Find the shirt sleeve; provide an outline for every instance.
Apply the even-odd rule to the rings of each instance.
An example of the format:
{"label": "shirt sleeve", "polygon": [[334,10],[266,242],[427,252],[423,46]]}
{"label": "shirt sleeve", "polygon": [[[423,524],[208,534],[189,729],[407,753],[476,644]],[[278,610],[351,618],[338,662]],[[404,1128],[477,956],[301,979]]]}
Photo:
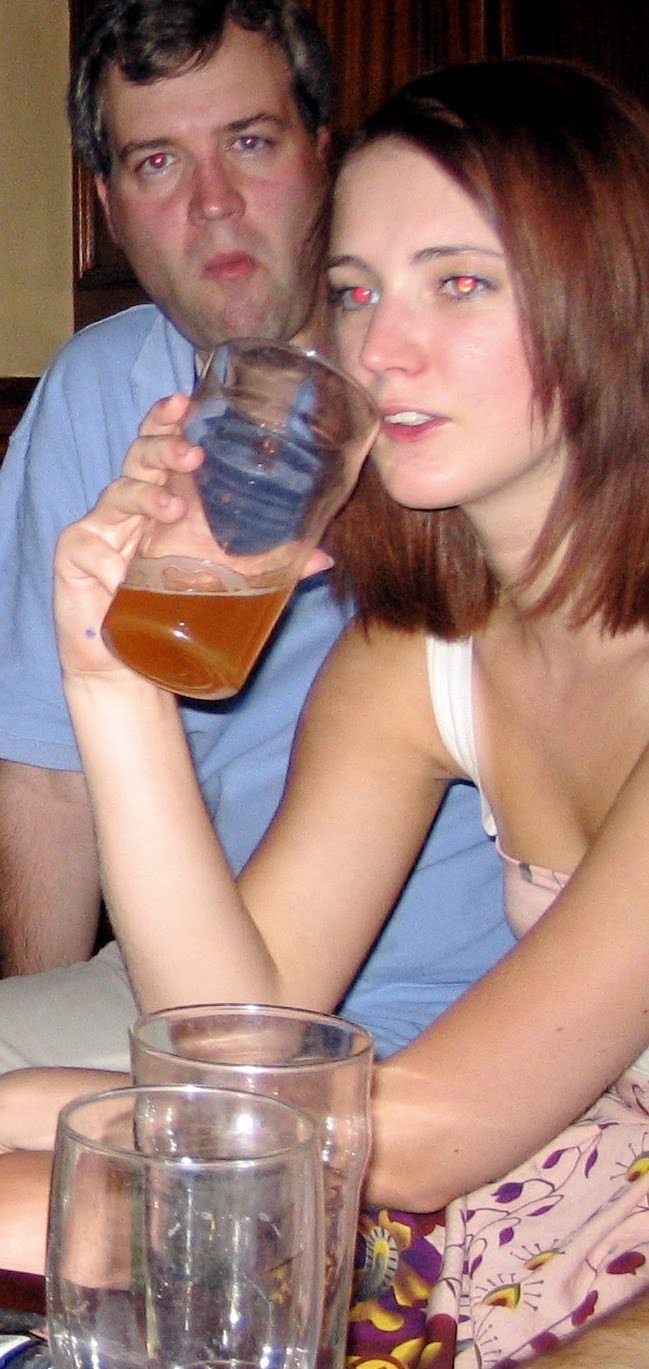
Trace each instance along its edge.
{"label": "shirt sleeve", "polygon": [[0,757],[53,769],[79,769],[79,758],[62,689],[52,610],[53,560],[57,538],[64,527],[84,514],[94,503],[99,493],[119,469],[136,425],[134,414],[124,414],[124,393],[118,406],[114,389],[100,389],[96,355],[81,343],[81,335],[67,345],[41,381],[24,416],[13,435],[0,472]]}

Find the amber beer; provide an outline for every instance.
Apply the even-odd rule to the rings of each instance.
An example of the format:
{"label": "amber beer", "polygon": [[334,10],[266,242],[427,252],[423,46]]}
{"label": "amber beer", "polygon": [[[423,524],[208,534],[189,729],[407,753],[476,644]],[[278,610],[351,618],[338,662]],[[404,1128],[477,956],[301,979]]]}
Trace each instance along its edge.
{"label": "amber beer", "polygon": [[191,442],[203,449],[203,462],[192,472],[167,470],[166,488],[184,503],[184,512],[170,523],[144,519],[141,543],[103,623],[103,637],[110,650],[135,670],[173,692],[201,700],[226,700],[241,688],[328,524],[350,495],[381,421],[372,398],[348,376],[316,355],[262,339],[229,339],[217,347],[189,405],[184,431]]}
{"label": "amber beer", "polygon": [[280,586],[243,586],[235,590],[153,589],[146,585],[121,585],[104,619],[102,635],[108,647],[128,666],[167,689],[184,696],[205,700],[218,700],[231,697],[241,688],[285,605],[294,586],[292,581]]}

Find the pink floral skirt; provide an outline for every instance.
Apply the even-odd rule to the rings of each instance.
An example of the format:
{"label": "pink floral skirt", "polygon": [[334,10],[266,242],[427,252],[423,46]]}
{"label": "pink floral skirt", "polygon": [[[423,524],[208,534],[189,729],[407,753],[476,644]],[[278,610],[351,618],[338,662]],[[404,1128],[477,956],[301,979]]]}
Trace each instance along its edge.
{"label": "pink floral skirt", "polygon": [[467,1369],[507,1369],[552,1348],[649,1285],[649,1077],[629,1069],[622,1080],[548,1146],[497,1183],[487,1185],[451,1203],[444,1213],[418,1214],[366,1209],[361,1213],[348,1347],[348,1366],[353,1369],[362,1364],[407,1369],[448,1369],[457,1363]]}

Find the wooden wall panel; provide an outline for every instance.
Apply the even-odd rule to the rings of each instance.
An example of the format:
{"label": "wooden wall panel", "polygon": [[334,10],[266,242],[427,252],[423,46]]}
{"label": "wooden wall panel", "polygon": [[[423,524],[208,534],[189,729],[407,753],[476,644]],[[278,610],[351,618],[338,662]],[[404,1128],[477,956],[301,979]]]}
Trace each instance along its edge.
{"label": "wooden wall panel", "polygon": [[4,458],[10,435],[17,424],[29,400],[37,382],[35,378],[8,377],[0,379],[0,461]]}
{"label": "wooden wall panel", "polygon": [[306,0],[307,6],[314,14],[328,41],[336,61],[341,90],[340,123],[344,130],[352,129],[389,93],[421,69],[424,31],[428,6],[418,0],[357,0]]}
{"label": "wooden wall panel", "polygon": [[499,58],[507,54],[511,45],[510,0],[423,0],[420,21],[420,61],[424,70],[445,65],[489,58]]}
{"label": "wooden wall panel", "polygon": [[646,0],[512,0],[513,46],[520,52],[550,55],[580,61],[625,87],[649,105],[649,5]]}
{"label": "wooden wall panel", "polygon": [[[105,220],[95,193],[92,176],[73,154],[73,293],[75,330],[143,300],[144,296],[124,256],[115,246],[106,227]],[[70,56],[74,59],[82,29],[93,8],[94,0],[69,0],[70,26]]]}

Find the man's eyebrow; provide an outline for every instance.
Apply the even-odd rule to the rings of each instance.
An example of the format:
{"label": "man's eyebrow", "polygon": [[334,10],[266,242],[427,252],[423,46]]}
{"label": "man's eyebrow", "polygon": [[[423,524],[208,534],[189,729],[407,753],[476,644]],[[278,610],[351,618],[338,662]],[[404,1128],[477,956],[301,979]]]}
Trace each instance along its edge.
{"label": "man's eyebrow", "polygon": [[230,122],[224,126],[224,131],[229,132],[237,132],[243,130],[253,123],[269,123],[279,128],[285,127],[285,120],[278,115],[262,110]]}
{"label": "man's eyebrow", "polygon": [[120,163],[126,162],[131,155],[141,153],[154,148],[163,150],[171,146],[173,140],[169,137],[165,135],[158,138],[152,137],[141,140],[132,140],[124,144],[117,152],[117,157]]}
{"label": "man's eyebrow", "polygon": [[[166,133],[158,136],[152,135],[140,140],[131,140],[124,144],[118,151],[118,160],[123,164],[131,155],[141,153],[154,148],[164,150],[173,146],[175,142],[174,137]],[[232,121],[221,127],[219,131],[228,136],[244,131],[252,125],[257,125],[261,123],[272,126],[279,130],[285,126],[285,121],[278,116],[262,110]]]}

